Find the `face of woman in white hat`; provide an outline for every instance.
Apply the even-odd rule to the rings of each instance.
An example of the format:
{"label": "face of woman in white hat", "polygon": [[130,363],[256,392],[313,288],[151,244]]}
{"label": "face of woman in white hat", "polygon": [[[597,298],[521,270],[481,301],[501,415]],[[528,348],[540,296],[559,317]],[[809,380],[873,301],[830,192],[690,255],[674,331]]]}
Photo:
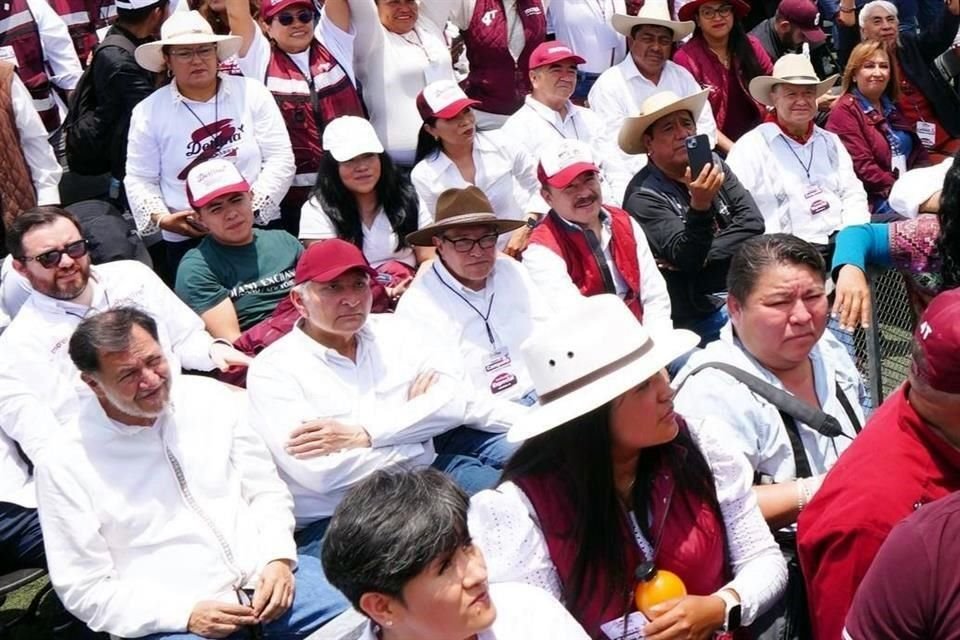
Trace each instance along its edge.
{"label": "face of woman in white hat", "polygon": [[614,460],[634,456],[642,449],[672,441],[677,435],[679,427],[672,400],[674,395],[666,371],[662,369],[647,379],[612,400],[610,404],[610,433]]}
{"label": "face of woman in white hat", "polygon": [[195,44],[173,45],[164,47],[163,58],[176,83],[178,91],[186,97],[195,100],[206,100],[213,96],[216,91],[216,85],[218,65],[217,46],[215,42]]}
{"label": "face of woman in white hat", "polygon": [[780,124],[789,132],[798,135],[806,135],[810,125],[817,113],[817,85],[797,85],[781,83],[774,86],[771,92],[771,98]]}

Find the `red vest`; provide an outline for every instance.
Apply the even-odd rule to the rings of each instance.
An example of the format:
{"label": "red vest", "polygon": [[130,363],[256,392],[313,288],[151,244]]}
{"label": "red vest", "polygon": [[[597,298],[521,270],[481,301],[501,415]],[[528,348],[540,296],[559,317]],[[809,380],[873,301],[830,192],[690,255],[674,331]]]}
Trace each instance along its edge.
{"label": "red vest", "polygon": [[48,0],[52,8],[66,23],[81,64],[86,67],[92,53],[99,42],[96,31],[113,23],[116,13],[114,4],[112,0],[101,2],[97,0]]}
{"label": "red vest", "polygon": [[514,60],[508,48],[507,18],[501,0],[477,0],[468,30],[463,34],[470,71],[463,87],[468,96],[481,102],[480,109],[492,113],[510,115],[522,106],[525,95],[531,91],[529,76],[529,58],[532,51],[546,38],[546,17],[540,0],[517,0],[515,7],[522,25],[525,39],[524,48],[518,60]]}
{"label": "red vest", "polygon": [[[530,241],[545,246],[561,257],[566,264],[569,276],[584,296],[616,292],[605,288],[601,270],[602,256],[595,256],[588,243],[585,234],[577,227],[562,220],[555,212],[551,211],[533,231]],[[624,299],[628,307],[642,323],[643,310],[640,298],[641,276],[637,253],[637,244],[629,214],[618,208],[604,204],[604,210],[610,216],[612,233],[611,248],[614,265],[625,281],[629,289]]]}
{"label": "red vest", "polygon": [[[665,473],[657,473],[651,495],[652,514],[651,545],[660,540],[659,556],[655,566],[675,573],[682,579],[689,595],[711,595],[724,586],[731,575],[727,560],[725,527],[709,504],[688,494],[674,492],[667,517],[663,519],[665,500],[673,490],[673,479]],[[564,475],[559,472],[515,480],[530,502],[534,509],[552,561],[564,588],[569,584],[579,549],[572,535],[572,522],[576,517]],[[599,625],[624,616],[627,602],[625,594],[610,587],[607,569],[597,566],[587,580],[593,580],[594,588],[587,590],[579,603],[567,602],[566,606],[591,638],[604,637]],[[625,541],[626,575],[631,576],[638,565],[646,559],[635,542],[631,524],[626,514],[621,512],[620,525],[621,539]],[[636,610],[632,596],[629,601],[629,613]],[[630,577],[631,591],[634,585]]]}
{"label": "red vest", "polygon": [[318,165],[322,152],[321,139],[323,130],[329,121],[339,116],[350,115],[365,117],[363,107],[357,91],[343,67],[323,45],[315,39],[311,43],[309,59],[312,83],[303,74],[295,62],[285,53],[275,47],[266,71],[265,84],[277,101],[289,132],[297,170],[292,187],[312,187],[316,181]]}
{"label": "red vest", "polygon": [[[31,94],[35,106],[48,131],[53,131],[60,125],[60,115],[52,93],[52,89],[43,58],[43,47],[34,17],[25,0],[8,0],[0,5],[0,24],[6,25],[6,30],[0,33],[0,52],[15,54],[18,74]],[[6,55],[0,55],[1,58],[13,63]]]}

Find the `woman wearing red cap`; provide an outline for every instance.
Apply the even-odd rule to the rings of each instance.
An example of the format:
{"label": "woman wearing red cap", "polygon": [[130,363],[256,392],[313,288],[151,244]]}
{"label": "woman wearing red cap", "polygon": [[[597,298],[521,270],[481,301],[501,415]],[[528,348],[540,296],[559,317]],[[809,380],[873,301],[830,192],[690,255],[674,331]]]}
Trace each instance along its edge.
{"label": "woman wearing red cap", "polygon": [[322,152],[321,136],[326,124],[337,117],[345,115],[364,116],[364,109],[353,78],[353,36],[350,32],[350,10],[345,0],[327,0],[314,31],[316,12],[312,0],[261,0],[260,14],[265,34],[251,16],[248,0],[227,0],[227,10],[233,34],[242,37],[239,65],[245,76],[263,81],[278,103],[291,139],[296,166],[296,173],[290,190],[280,205],[283,227],[296,236],[299,229],[300,210],[317,178],[317,170]]}
{"label": "woman wearing red cap", "polygon": [[694,0],[680,7],[679,20],[693,20],[696,24],[693,37],[676,52],[674,61],[688,69],[699,83],[710,90],[709,100],[718,126],[718,149],[726,154],[741,135],[763,122],[764,108],[751,97],[748,88],[750,81],[757,76],[772,73],[772,62],[759,41],[746,33],[740,21],[749,11],[749,5],[742,0]]}

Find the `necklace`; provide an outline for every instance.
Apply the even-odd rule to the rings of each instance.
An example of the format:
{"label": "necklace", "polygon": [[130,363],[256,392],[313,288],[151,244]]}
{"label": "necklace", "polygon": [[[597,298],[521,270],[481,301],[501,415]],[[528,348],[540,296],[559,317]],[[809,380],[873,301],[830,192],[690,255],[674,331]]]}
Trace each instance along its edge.
{"label": "necklace", "polygon": [[[210,125],[203,121],[193,109],[185,98],[182,103],[186,109],[190,112],[193,117],[198,121],[209,138],[213,138],[217,131],[215,128],[211,133]],[[218,79],[214,97],[215,101],[215,115],[213,123],[215,125],[219,120],[219,113],[218,109],[219,105],[219,79]]]}

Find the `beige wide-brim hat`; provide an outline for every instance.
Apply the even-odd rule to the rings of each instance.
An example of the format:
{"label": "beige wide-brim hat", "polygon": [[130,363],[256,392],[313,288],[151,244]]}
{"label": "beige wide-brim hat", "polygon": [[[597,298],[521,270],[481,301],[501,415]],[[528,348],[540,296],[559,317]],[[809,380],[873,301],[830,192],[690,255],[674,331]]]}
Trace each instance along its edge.
{"label": "beige wide-brim hat", "polygon": [[157,72],[162,71],[166,66],[162,52],[164,46],[211,44],[217,44],[217,58],[221,61],[238,54],[242,45],[242,40],[239,36],[214,34],[212,28],[199,12],[195,11],[175,11],[161,26],[161,36],[159,40],[138,46],[135,52],[135,59],[140,66],[150,71]]}
{"label": "beige wide-brim hat", "polygon": [[629,38],[634,27],[641,25],[650,25],[664,27],[672,31],[674,42],[682,40],[692,34],[695,28],[695,23],[691,21],[672,21],[667,4],[661,0],[647,0],[636,16],[616,13],[612,16],[611,23],[614,29],[619,33]]}
{"label": "beige wide-brim hat", "polygon": [[538,403],[514,423],[507,434],[508,441],[517,442],[537,436],[587,413],[608,402],[653,376],[671,362],[696,347],[700,339],[695,333],[685,330],[668,330],[654,334],[649,334],[619,297],[611,293],[584,298],[573,310],[553,318],[522,345],[520,351],[538,394]]}
{"label": "beige wide-brim hat", "polygon": [[643,135],[648,128],[661,118],[672,113],[683,111],[690,111],[695,122],[698,118],[705,105],[709,95],[709,90],[704,90],[693,95],[682,98],[669,91],[660,92],[649,97],[641,104],[641,113],[637,116],[625,118],[620,130],[618,138],[618,144],[625,153],[634,155],[647,152],[643,140]]}
{"label": "beige wide-brim hat", "polygon": [[838,75],[834,74],[823,80],[819,79],[809,59],[804,54],[786,54],[775,62],[772,76],[758,76],[752,79],[749,84],[749,92],[754,99],[767,106],[774,106],[770,95],[774,87],[779,84],[785,84],[807,86],[813,85],[817,87],[816,94],[818,98],[828,91],[834,85]]}
{"label": "beige wide-brim hat", "polygon": [[502,234],[516,229],[526,224],[525,220],[514,220],[498,218],[483,191],[473,185],[463,189],[449,189],[440,194],[437,201],[435,219],[433,223],[407,235],[406,240],[410,245],[432,247],[432,238],[447,230],[458,227],[485,226],[495,227],[497,234]]}

